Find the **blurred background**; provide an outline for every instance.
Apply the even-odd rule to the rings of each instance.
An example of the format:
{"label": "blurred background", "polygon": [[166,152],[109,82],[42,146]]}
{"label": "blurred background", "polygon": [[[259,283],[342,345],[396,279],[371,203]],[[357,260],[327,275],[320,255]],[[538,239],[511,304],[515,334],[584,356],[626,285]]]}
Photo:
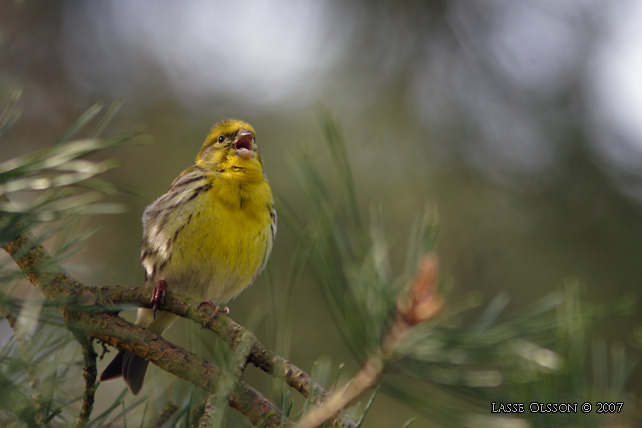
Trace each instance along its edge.
{"label": "blurred background", "polygon": [[[110,133],[141,127],[152,145],[120,148],[110,153],[121,163],[110,178],[140,189],[140,196],[118,196],[129,210],[123,215],[93,217],[87,224],[100,228],[64,266],[86,284],[142,285],[143,273],[139,263],[140,220],[144,207],[167,189],[173,178],[192,163],[211,124],[229,116],[250,122],[256,130],[267,173],[275,193],[305,219],[305,201],[292,169],[292,151],[307,145],[323,167],[328,163],[317,113],[322,105],[335,113],[343,128],[361,207],[381,206],[395,269],[402,265],[411,222],[427,206],[438,208],[440,220],[439,252],[443,275],[452,281],[454,297],[479,290],[488,300],[502,291],[509,294],[513,311],[572,280],[581,283],[588,301],[605,303],[638,297],[642,270],[642,84],[642,3],[633,0],[512,1],[505,0],[297,2],[154,1],[111,2],[3,0],[0,4],[0,98],[6,103],[14,89],[22,89],[21,118],[0,144],[2,160],[51,144],[92,104],[124,101]],[[291,344],[283,351],[298,366],[309,371],[320,356],[352,373],[359,367],[343,345],[314,282],[306,276],[292,296]],[[297,242],[281,222],[269,269],[230,306],[235,321],[252,324],[259,339],[272,347],[277,337],[269,303],[285,278]],[[593,332],[595,337],[636,349],[641,314],[601,321]],[[365,426],[399,426],[417,412],[381,393]],[[98,388],[98,406],[123,389],[123,383],[111,382]],[[639,391],[642,372],[638,368],[629,379],[630,388]],[[182,329],[174,327],[167,338],[178,341]],[[415,426],[431,426],[420,414]],[[262,375],[250,372],[260,387]]]}

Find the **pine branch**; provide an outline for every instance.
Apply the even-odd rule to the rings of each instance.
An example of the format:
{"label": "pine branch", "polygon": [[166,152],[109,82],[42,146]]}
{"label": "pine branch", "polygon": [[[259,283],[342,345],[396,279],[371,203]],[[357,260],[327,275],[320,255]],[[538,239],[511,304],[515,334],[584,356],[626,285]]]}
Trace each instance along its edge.
{"label": "pine branch", "polygon": [[[26,229],[25,225],[17,225],[16,230],[20,231],[15,239],[2,245],[3,249],[11,256],[30,282],[38,288],[45,298],[60,308],[68,327],[121,349],[130,351],[149,360],[161,368],[192,383],[212,393],[216,393],[221,377],[221,371],[210,362],[172,344],[161,337],[126,321],[113,313],[99,312],[124,303],[133,303],[149,308],[150,289],[113,286],[89,287],[79,282],[64,271]],[[314,391],[313,400],[320,404],[327,395],[305,372],[267,348],[250,332],[227,317],[220,317],[208,327],[235,350],[241,342],[247,343],[250,350],[247,360],[259,368],[281,379],[307,397]],[[238,381],[228,397],[228,404],[242,413],[254,424],[261,423],[265,426],[289,426],[288,422],[282,423],[281,411],[268,400],[243,381]],[[212,314],[207,309],[199,311],[197,303],[168,292],[163,309],[206,326]],[[338,426],[355,426],[351,420],[343,417]]]}
{"label": "pine branch", "polygon": [[[329,394],[304,371],[263,345],[254,334],[227,316],[220,316],[208,325],[211,318],[211,310],[206,307],[199,308],[199,302],[189,299],[168,291],[162,309],[184,318],[189,319],[212,331],[227,343],[233,350],[237,350],[240,344],[248,347],[247,362],[283,381],[307,398],[312,393],[311,402],[318,405],[328,400]],[[73,304],[99,308],[114,308],[124,304],[134,304],[141,307],[151,307],[150,302],[151,289],[136,287],[114,286],[89,287],[81,292],[76,293],[78,297]],[[356,425],[346,414],[334,421],[337,426],[349,428]],[[120,349],[120,345],[113,345]]]}
{"label": "pine branch", "polygon": [[[178,347],[160,336],[130,323],[114,314],[108,314],[96,312],[70,311],[65,311],[67,324],[74,328],[80,328],[91,336],[118,348],[132,352],[147,359],[162,369],[188,381],[211,393],[215,393],[218,389],[222,375],[221,370],[210,362],[182,348]],[[238,410],[255,424],[263,420],[264,415],[269,414],[273,415],[266,421],[266,426],[273,427],[281,426],[281,411],[254,389],[240,380],[233,389],[228,398],[229,405]]]}
{"label": "pine branch", "polygon": [[335,416],[343,409],[376,383],[383,373],[386,366],[394,359],[398,348],[412,327],[435,316],[443,305],[443,301],[436,291],[437,274],[438,262],[436,256],[425,255],[421,261],[414,283],[406,295],[402,295],[398,303],[396,320],[382,341],[381,346],[374,352],[370,356],[358,373],[341,388],[333,394],[318,407],[306,414],[297,424],[297,428],[313,428],[318,427]]}
{"label": "pine branch", "polygon": [[[208,391],[214,393],[221,376],[220,370],[209,362],[163,339],[112,314],[79,311],[79,305],[74,304],[78,295],[85,300],[92,289],[85,286],[63,271],[53,260],[42,245],[36,244],[30,232],[23,232],[17,238],[3,246],[32,283],[37,287],[48,300],[57,302],[68,325],[73,330],[78,330],[121,349],[129,350],[149,360],[160,367],[199,386]],[[271,415],[266,422],[266,426],[281,426],[280,410],[247,384],[239,381],[229,398],[229,404],[241,412],[252,422],[256,424],[267,414]],[[40,271],[39,266],[47,266],[48,270]]]}
{"label": "pine branch", "polygon": [[[261,343],[254,334],[227,316],[219,316],[208,326],[211,316],[211,310],[206,307],[199,310],[197,301],[175,294],[168,290],[163,306],[163,310],[191,320],[212,331],[227,343],[234,351],[240,343],[246,341],[249,347],[248,362],[283,381],[307,398],[312,393],[312,403],[318,404],[326,398],[327,394],[319,384],[313,381],[308,374]],[[141,307],[150,307],[150,301],[151,289],[136,287],[115,286],[89,287],[85,290],[78,290],[75,294],[79,297],[75,300],[76,304],[101,306],[109,308],[117,307],[124,304],[135,304]]]}

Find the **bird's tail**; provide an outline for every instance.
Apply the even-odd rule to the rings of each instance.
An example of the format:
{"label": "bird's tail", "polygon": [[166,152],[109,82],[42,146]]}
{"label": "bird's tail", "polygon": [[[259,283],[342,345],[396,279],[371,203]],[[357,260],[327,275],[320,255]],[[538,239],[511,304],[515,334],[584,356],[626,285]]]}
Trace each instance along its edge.
{"label": "bird's tail", "polygon": [[[138,394],[142,388],[144,379],[149,361],[130,352],[121,350],[101,374],[100,381],[104,381],[113,379],[122,376],[134,395]],[[152,333],[161,334],[179,317],[169,312],[160,311],[155,317],[153,309],[139,308],[136,324],[145,328]]]}
{"label": "bird's tail", "polygon": [[138,394],[142,388],[145,375],[149,362],[143,358],[136,355],[128,351],[121,350],[100,375],[100,381],[104,381],[116,378],[122,376],[134,395]]}

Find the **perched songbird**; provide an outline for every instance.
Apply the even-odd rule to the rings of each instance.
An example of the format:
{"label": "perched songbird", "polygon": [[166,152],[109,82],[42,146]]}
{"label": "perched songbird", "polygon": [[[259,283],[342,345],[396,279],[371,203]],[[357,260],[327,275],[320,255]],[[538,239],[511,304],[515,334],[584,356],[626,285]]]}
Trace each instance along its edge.
{"label": "perched songbird", "polygon": [[[228,119],[221,121],[212,127],[196,159],[196,163],[182,172],[174,181],[167,192],[146,208],[143,217],[143,236],[141,244],[141,261],[145,271],[145,286],[154,287],[152,300],[154,309],[138,308],[136,324],[161,335],[178,318],[173,314],[157,310],[166,288],[179,294],[205,300],[210,305],[226,303],[254,281],[265,265],[271,251],[277,227],[276,213],[270,186],[264,174],[262,160],[255,141],[255,132],[251,125],[241,121]],[[148,361],[130,352],[121,350],[100,376],[101,382],[121,376],[135,395],[141,390]],[[216,305],[214,314],[220,310]]]}

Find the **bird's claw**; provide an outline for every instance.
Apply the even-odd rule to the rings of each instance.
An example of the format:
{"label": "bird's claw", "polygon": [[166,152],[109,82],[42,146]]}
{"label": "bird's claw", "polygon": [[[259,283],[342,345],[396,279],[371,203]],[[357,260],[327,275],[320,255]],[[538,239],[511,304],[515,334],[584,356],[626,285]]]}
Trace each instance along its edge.
{"label": "bird's claw", "polygon": [[209,306],[213,308],[213,312],[209,320],[205,323],[205,327],[209,328],[214,320],[217,318],[219,313],[222,313],[226,315],[230,314],[230,309],[226,306],[222,308],[218,305],[215,305],[211,300],[205,300],[199,304],[198,309],[199,309],[203,306]]}
{"label": "bird's claw", "polygon": [[151,299],[152,306],[154,317],[154,321],[156,318],[156,314],[160,306],[165,303],[165,299],[167,287],[166,281],[161,279],[156,282],[153,289]]}

